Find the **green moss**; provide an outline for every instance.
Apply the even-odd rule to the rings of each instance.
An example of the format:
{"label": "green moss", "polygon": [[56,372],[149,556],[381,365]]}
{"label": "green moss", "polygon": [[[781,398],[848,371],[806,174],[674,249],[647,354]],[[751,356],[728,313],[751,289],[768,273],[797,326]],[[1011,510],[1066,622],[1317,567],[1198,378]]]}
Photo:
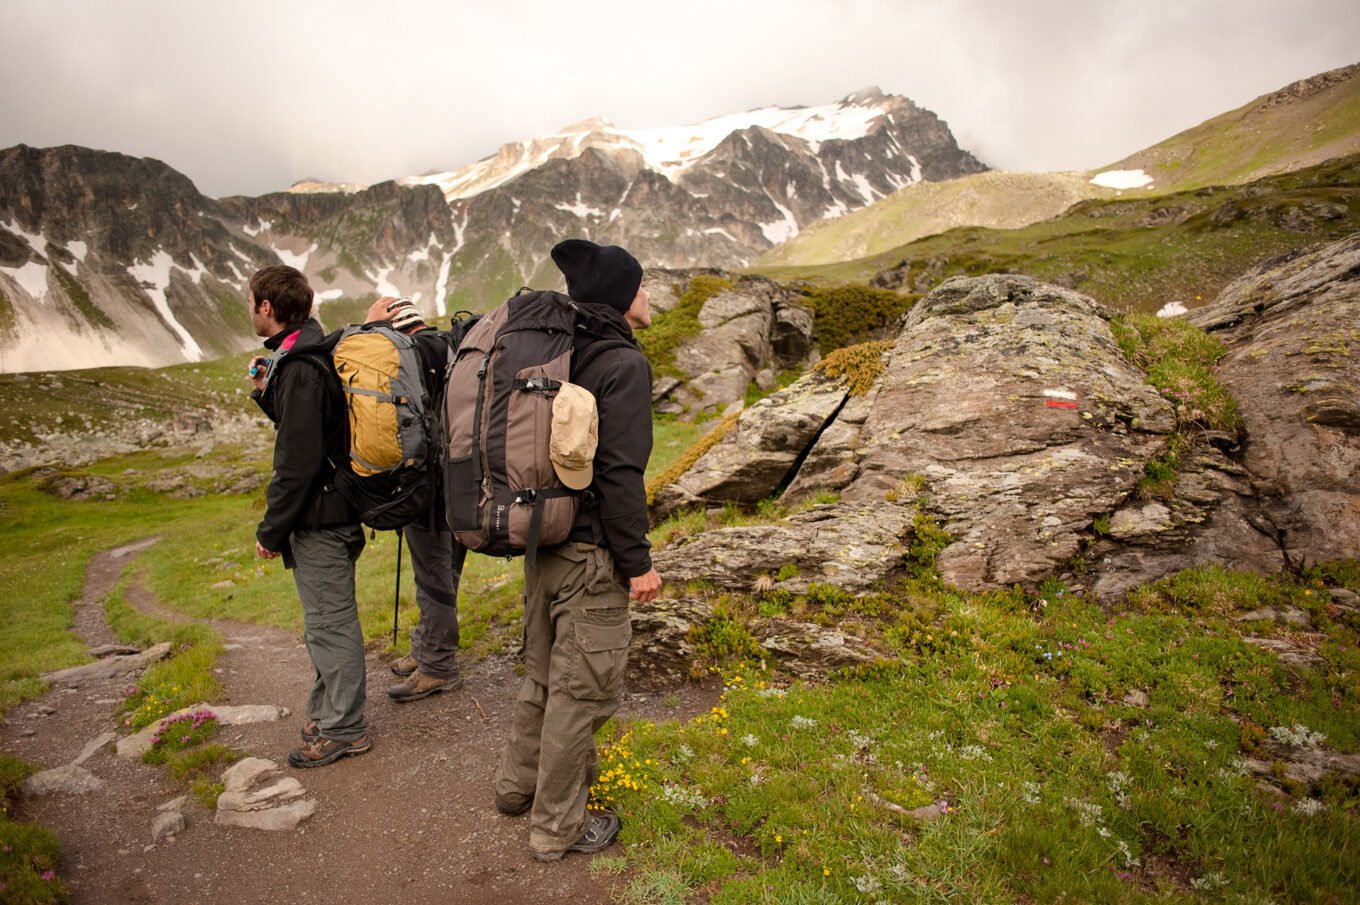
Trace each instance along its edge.
{"label": "green moss", "polygon": [[678,458],[667,468],[646,484],[648,505],[652,503],[657,491],[675,481],[693,466],[701,456],[725,437],[735,427],[742,411],[739,410],[728,414],[708,433]]}
{"label": "green moss", "polygon": [[853,343],[882,338],[901,316],[921,296],[901,294],[893,291],[856,284],[850,284],[829,288],[819,288],[811,290],[806,299],[814,311],[814,336],[824,356]]}

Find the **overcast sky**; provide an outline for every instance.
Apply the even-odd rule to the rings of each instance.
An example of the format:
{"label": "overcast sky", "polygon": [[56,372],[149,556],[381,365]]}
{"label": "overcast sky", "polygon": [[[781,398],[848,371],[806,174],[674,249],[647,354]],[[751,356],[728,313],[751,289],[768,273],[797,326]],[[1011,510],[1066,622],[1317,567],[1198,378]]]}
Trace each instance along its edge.
{"label": "overcast sky", "polygon": [[264,194],[306,177],[362,183],[466,165],[511,141],[543,135],[595,115],[624,128],[671,127],[760,106],[826,104],[870,84],[909,97],[947,121],[961,145],[993,167],[1041,171],[1098,168],[1300,78],[1360,60],[1360,3],[1355,0],[1142,0],[711,0],[532,2],[528,0],[230,0],[3,0],[0,4],[0,146],[73,144],[158,158],[186,174],[208,195]]}

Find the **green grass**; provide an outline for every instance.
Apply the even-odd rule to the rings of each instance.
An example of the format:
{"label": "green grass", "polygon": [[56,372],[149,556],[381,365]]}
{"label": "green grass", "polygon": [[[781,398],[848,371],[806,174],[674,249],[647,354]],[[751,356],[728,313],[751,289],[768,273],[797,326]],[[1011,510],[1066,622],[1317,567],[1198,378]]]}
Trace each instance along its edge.
{"label": "green grass", "polygon": [[[1191,305],[1210,298],[1247,269],[1273,257],[1342,237],[1360,229],[1360,154],[1237,188],[1193,190],[1150,198],[1087,201],[1073,206],[1063,215],[1018,229],[959,228],[914,241],[879,254],[834,264],[801,267],[762,266],[751,269],[781,281],[803,279],[824,285],[871,282],[878,274],[896,269],[885,285],[925,293],[949,276],[1012,271],[1071,286],[1114,308],[1150,312],[1175,299]],[[1299,232],[1287,227],[1292,210],[1319,209],[1317,205],[1339,205]]]}
{"label": "green grass", "polygon": [[0,751],[0,900],[15,905],[43,905],[65,902],[69,899],[64,885],[55,873],[60,855],[60,845],[55,835],[40,826],[16,821],[10,815],[11,803],[24,779],[36,771],[37,767]]}
{"label": "green grass", "polygon": [[[1243,768],[1273,727],[1305,726],[1343,753],[1360,749],[1360,625],[1329,619],[1320,582],[1246,576],[1218,571],[1180,576],[1145,590],[1127,609],[1110,612],[1051,583],[1041,593],[970,596],[916,581],[886,597],[892,608],[859,604],[858,628],[895,647],[894,657],[826,684],[794,683],[749,659],[724,665],[725,691],[713,711],[687,722],[624,721],[602,730],[601,796],[623,813],[629,883],[624,892],[640,902],[676,889],[671,900],[725,902],[1089,902],[1348,901],[1360,877],[1360,788],[1347,781],[1287,785],[1284,799],[1262,791]],[[1270,655],[1243,642],[1231,615],[1266,601],[1311,607],[1327,663],[1319,669],[1285,669]],[[928,805],[940,816],[926,822],[901,813]],[[909,619],[924,623],[916,634],[888,631]],[[1123,700],[1134,689],[1148,695],[1146,708]],[[819,607],[803,600],[804,619]]]}

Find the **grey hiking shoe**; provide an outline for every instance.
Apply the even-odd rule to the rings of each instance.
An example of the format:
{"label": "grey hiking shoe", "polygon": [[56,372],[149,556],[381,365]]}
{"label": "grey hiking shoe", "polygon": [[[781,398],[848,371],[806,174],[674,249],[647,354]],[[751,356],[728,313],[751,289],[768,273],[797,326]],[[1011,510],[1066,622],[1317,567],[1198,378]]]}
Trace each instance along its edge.
{"label": "grey hiking shoe", "polygon": [[390,663],[390,668],[393,673],[398,676],[404,678],[409,676],[416,672],[418,668],[418,664],[415,657],[410,653]]}
{"label": "grey hiking shoe", "polygon": [[559,860],[568,852],[578,852],[588,854],[593,854],[603,850],[615,842],[621,828],[621,820],[617,815],[609,812],[593,812],[587,811],[585,832],[573,844],[563,851],[547,852],[530,850],[534,860],[542,862],[551,862]]}
{"label": "grey hiking shoe", "polygon": [[390,688],[388,692],[390,698],[397,702],[408,702],[418,700],[439,693],[456,690],[464,685],[462,675],[456,675],[447,679],[436,678],[417,671],[405,681]]}

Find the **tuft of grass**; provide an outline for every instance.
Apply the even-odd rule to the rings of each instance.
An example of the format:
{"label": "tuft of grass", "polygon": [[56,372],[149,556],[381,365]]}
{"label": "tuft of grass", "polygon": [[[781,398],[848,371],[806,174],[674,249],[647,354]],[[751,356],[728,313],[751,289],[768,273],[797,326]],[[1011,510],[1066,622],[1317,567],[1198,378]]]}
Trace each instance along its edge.
{"label": "tuft of grass", "polygon": [[1211,429],[1232,432],[1240,431],[1242,423],[1237,404],[1216,376],[1216,365],[1227,352],[1221,341],[1202,330],[1178,318],[1161,318],[1146,314],[1132,314],[1115,319],[1112,327],[1117,343],[1128,358],[1146,372],[1148,382],[1171,403],[1176,412],[1178,428],[1183,432],[1195,429]]}
{"label": "tuft of grass", "polygon": [[40,826],[14,820],[11,814],[12,802],[25,778],[38,770],[36,766],[0,751],[0,892],[2,901],[16,905],[44,905],[67,902],[68,892],[55,872],[60,858],[60,843],[54,834]]}
{"label": "tuft of grass", "polygon": [[646,487],[648,505],[652,503],[657,491],[675,481],[693,466],[701,456],[714,446],[735,428],[741,414],[741,409],[724,416],[719,423],[657,475],[648,481]]}

